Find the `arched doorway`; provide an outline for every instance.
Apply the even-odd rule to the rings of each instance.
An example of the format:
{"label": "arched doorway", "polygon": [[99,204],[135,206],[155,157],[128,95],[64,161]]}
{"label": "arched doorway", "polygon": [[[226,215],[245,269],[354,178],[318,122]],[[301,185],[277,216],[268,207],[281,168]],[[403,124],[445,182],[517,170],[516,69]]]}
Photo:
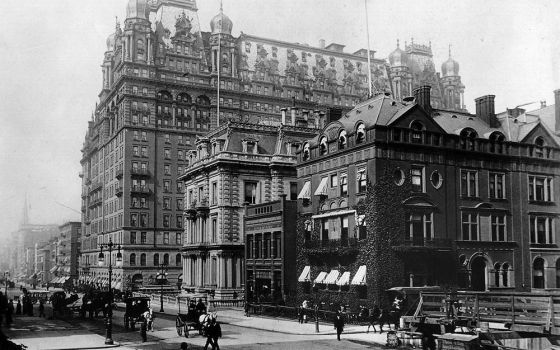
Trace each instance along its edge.
{"label": "arched doorway", "polygon": [[536,258],[533,263],[533,288],[540,289],[544,289],[545,287],[544,264],[544,260],[541,258]]}
{"label": "arched doorway", "polygon": [[480,256],[476,256],[471,263],[471,289],[475,291],[486,291],[486,272],[487,266],[486,259]]}

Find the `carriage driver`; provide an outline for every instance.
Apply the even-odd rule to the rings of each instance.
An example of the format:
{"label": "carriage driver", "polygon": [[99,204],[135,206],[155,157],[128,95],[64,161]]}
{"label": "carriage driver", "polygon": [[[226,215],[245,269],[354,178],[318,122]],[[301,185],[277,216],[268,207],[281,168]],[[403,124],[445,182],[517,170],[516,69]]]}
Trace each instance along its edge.
{"label": "carriage driver", "polygon": [[196,305],[196,311],[198,316],[202,315],[207,313],[207,309],[205,304],[204,303],[200,297],[198,300],[198,302]]}

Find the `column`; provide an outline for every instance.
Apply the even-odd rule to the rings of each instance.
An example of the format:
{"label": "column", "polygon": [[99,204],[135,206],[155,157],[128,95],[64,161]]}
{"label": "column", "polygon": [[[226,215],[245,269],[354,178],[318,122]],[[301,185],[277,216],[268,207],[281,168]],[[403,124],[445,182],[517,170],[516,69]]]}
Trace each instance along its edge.
{"label": "column", "polygon": [[239,257],[237,257],[236,260],[237,260],[236,267],[237,267],[235,272],[236,274],[236,280],[237,282],[235,287],[238,288],[242,285],[242,270],[243,266],[242,263],[243,259]]}
{"label": "column", "polygon": [[176,110],[177,106],[174,102],[172,105],[172,124],[175,128],[176,124]]}
{"label": "column", "polygon": [[216,279],[217,289],[221,289],[223,285],[222,280],[223,273],[222,270],[223,265],[222,261],[222,257],[221,253],[218,253],[217,256],[217,274]]}
{"label": "column", "polygon": [[147,64],[150,64],[151,60],[151,38],[149,35],[147,39],[146,54],[146,60]]}

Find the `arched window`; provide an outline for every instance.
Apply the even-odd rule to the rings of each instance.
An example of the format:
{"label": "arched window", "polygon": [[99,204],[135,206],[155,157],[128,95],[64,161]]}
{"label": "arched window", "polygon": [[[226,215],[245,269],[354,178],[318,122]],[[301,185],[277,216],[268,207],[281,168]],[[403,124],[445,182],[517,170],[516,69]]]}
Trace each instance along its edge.
{"label": "arched window", "polygon": [[210,104],[210,100],[207,96],[203,95],[197,97],[196,102],[198,105],[207,106],[211,105]]}
{"label": "arched window", "polygon": [[137,49],[136,47],[137,53],[137,60],[144,60],[145,58],[145,48],[143,40],[139,39],[137,41]]}
{"label": "arched window", "polygon": [[359,123],[356,130],[356,143],[359,144],[365,141],[366,135],[365,126],[363,123]]}
{"label": "arched window", "polygon": [[504,287],[508,287],[509,285],[509,271],[510,269],[509,264],[505,263],[502,266],[502,286]]}
{"label": "arched window", "polygon": [[189,104],[192,102],[192,99],[190,95],[186,93],[182,93],[177,96],[177,101]]}
{"label": "arched window", "polygon": [[181,258],[181,254],[180,253],[176,254],[175,265],[176,266],[181,266],[181,262],[182,262]]}
{"label": "arched window", "polygon": [[422,141],[422,133],[425,129],[424,125],[420,122],[416,120],[411,123],[410,128],[412,131],[411,138],[411,142],[416,143],[421,143]]}
{"label": "arched window", "polygon": [[344,130],[340,132],[338,139],[338,148],[341,149],[341,150],[346,148],[347,146],[347,140],[346,131]]}
{"label": "arched window", "polygon": [[328,152],[327,138],[323,136],[320,140],[319,146],[320,154],[323,155],[327,154]]}
{"label": "arched window", "polygon": [[500,287],[500,283],[501,265],[500,263],[496,263],[494,266],[494,283],[495,287]]}
{"label": "arched window", "polygon": [[540,158],[544,158],[544,148],[546,145],[544,140],[543,137],[540,136],[535,139],[535,147],[536,145],[535,152],[535,156]]}
{"label": "arched window", "polygon": [[544,289],[545,287],[544,265],[544,260],[541,258],[536,258],[533,263],[533,288],[540,289]]}
{"label": "arched window", "polygon": [[310,158],[310,147],[309,143],[305,143],[303,149],[303,160],[309,160]]}
{"label": "arched window", "polygon": [[159,255],[157,252],[155,255],[154,253],[153,260],[153,264],[154,266],[158,266],[159,264]]}
{"label": "arched window", "polygon": [[136,266],[136,255],[137,254],[134,253],[130,254],[130,266]]}
{"label": "arched window", "polygon": [[503,144],[505,141],[505,135],[500,132],[496,132],[498,131],[492,133],[489,137],[490,145],[490,151],[492,152],[503,153]]}
{"label": "arched window", "polygon": [[140,266],[146,266],[146,254],[144,253],[142,253],[140,257]]}
{"label": "arched window", "polygon": [[169,265],[169,254],[165,253],[167,254],[164,254],[163,259],[163,264],[168,265]]}
{"label": "arched window", "polygon": [[461,131],[460,135],[461,139],[461,147],[462,149],[471,150],[475,150],[475,140],[478,136],[478,135],[474,129],[470,128],[466,128]]}

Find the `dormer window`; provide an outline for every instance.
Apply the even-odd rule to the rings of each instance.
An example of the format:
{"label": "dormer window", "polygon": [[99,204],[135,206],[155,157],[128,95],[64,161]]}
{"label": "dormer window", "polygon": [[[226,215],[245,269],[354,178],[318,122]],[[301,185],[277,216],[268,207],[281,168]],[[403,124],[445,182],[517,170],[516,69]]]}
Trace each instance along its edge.
{"label": "dormer window", "polygon": [[319,145],[320,155],[324,155],[328,153],[327,137],[321,137]]}
{"label": "dormer window", "polygon": [[346,148],[347,146],[347,140],[346,131],[344,130],[340,132],[338,139],[338,146],[341,150]]}
{"label": "dormer window", "polygon": [[491,134],[489,138],[490,144],[490,151],[493,152],[502,153],[503,151],[503,142],[505,142],[505,137],[506,136],[501,133],[496,131]]}
{"label": "dormer window", "polygon": [[356,143],[359,144],[365,141],[366,135],[365,129],[365,125],[362,123],[361,123],[357,126],[356,137]]}
{"label": "dormer window", "polygon": [[412,131],[411,137],[412,135],[411,141],[414,143],[421,143],[422,141],[422,133],[425,129],[424,125],[421,122],[417,121],[413,121],[410,126],[410,128]]}
{"label": "dormer window", "polygon": [[460,141],[461,147],[462,149],[471,150],[475,150],[475,140],[478,136],[478,135],[474,129],[470,128],[466,128],[461,131],[460,135],[461,139]]}
{"label": "dormer window", "polygon": [[310,159],[310,147],[308,143],[305,143],[303,149],[303,160],[305,161]]}
{"label": "dormer window", "polygon": [[535,156],[540,158],[544,158],[544,148],[546,145],[546,144],[543,138],[543,137],[538,136],[535,140],[535,147],[536,145],[535,152]]}

